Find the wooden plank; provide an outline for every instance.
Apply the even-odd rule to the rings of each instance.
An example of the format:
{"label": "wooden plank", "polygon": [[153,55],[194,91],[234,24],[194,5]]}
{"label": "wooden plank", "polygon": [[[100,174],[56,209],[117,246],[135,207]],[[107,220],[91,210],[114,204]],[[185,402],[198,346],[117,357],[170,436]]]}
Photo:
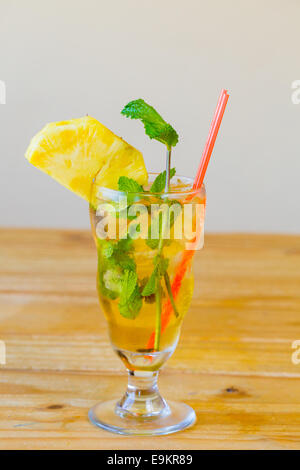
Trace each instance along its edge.
{"label": "wooden plank", "polygon": [[[28,230],[2,229],[0,235],[0,339],[6,342],[8,363],[0,368],[0,447],[5,448],[81,448],[157,448],[300,448],[299,393],[300,366],[291,362],[291,343],[300,337],[300,236],[231,234],[206,236],[205,249],[196,255],[195,266],[196,285],[193,303],[185,321],[179,346],[163,372],[161,382],[163,392],[173,397],[176,381],[176,396],[195,407],[198,417],[198,425],[177,435],[153,439],[128,439],[102,432],[89,424],[86,417],[87,410],[98,398],[119,397],[125,380],[122,364],[114,355],[107,339],[106,326],[98,304],[95,286],[96,254],[90,234],[85,231]],[[61,403],[63,408],[46,408]]]}
{"label": "wooden plank", "polygon": [[203,374],[187,374],[181,381],[182,373],[174,371],[164,371],[161,380],[161,390],[165,396],[184,401],[195,408],[198,420],[196,424],[189,430],[165,437],[147,438],[126,438],[108,433],[92,426],[87,419],[87,411],[94,403],[107,397],[118,398],[125,388],[125,377],[118,374],[50,372],[2,371],[1,376],[0,426],[0,448],[49,448],[144,449],[193,449],[202,448],[281,449],[298,447],[300,435],[300,397],[296,382],[294,378],[249,377]]}

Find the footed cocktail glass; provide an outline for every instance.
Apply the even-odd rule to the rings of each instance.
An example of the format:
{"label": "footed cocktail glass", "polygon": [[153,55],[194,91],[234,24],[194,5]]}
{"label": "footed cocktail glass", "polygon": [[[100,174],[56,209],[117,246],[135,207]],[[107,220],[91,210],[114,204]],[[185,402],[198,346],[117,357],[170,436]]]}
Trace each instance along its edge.
{"label": "footed cocktail glass", "polygon": [[[91,224],[98,255],[97,285],[100,303],[108,323],[109,334],[112,346],[128,370],[128,386],[124,395],[118,402],[110,401],[97,404],[88,412],[92,424],[116,433],[134,435],[155,435],[172,433],[190,426],[195,420],[195,411],[185,404],[164,400],[160,395],[157,384],[158,371],[176,349],[182,322],[191,302],[194,285],[192,266],[194,252],[203,246],[205,203],[205,188],[192,190],[193,181],[184,177],[173,177],[168,193],[134,192],[126,193],[106,188],[93,188],[93,203],[90,207]],[[153,181],[157,175],[151,173],[148,180]]]}

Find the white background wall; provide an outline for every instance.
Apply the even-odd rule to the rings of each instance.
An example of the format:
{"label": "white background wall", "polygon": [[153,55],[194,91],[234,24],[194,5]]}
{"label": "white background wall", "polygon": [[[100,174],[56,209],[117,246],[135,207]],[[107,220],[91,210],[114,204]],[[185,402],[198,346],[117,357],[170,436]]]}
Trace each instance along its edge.
{"label": "white background wall", "polygon": [[129,100],[141,97],[153,104],[177,130],[181,139],[174,152],[174,162],[178,173],[193,176],[196,170],[220,89],[224,87],[230,90],[230,99],[206,179],[208,195],[207,229],[215,231],[300,232],[300,163],[299,140],[300,106],[292,103],[291,83],[299,78],[300,0],[83,0],[53,0],[46,2],[37,0],[0,0],[0,79],[5,81],[7,89],[6,104],[0,106],[0,224],[9,226],[88,227],[89,222],[86,203],[31,166],[23,156],[30,139],[45,123],[91,114],[143,152],[148,169],[163,169],[164,152],[161,145],[146,139],[141,125],[120,116],[120,110]]}

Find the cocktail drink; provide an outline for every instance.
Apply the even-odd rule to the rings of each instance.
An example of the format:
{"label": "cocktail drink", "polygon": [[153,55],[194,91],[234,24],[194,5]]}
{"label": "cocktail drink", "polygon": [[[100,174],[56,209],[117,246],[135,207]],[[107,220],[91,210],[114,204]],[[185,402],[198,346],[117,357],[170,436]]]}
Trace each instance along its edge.
{"label": "cocktail drink", "polygon": [[44,171],[66,187],[89,202],[92,229],[98,255],[97,286],[100,303],[107,321],[112,346],[127,368],[129,376],[128,386],[124,396],[117,403],[113,401],[98,403],[89,412],[90,419],[95,425],[116,433],[145,435],[168,434],[185,428],[195,421],[195,412],[187,405],[164,400],[159,393],[157,385],[158,371],[175,350],[182,322],[189,308],[193,293],[194,281],[192,268],[194,253],[202,247],[204,232],[205,194],[203,179],[228,98],[227,90],[222,90],[210,131],[195,180],[177,176],[175,168],[171,168],[171,152],[178,141],[178,134],[151,106],[141,99],[130,102],[122,109],[122,114],[133,119],[139,119],[143,124],[147,135],[165,145],[167,149],[165,170],[158,174],[148,174],[142,154],[91,116],[48,124],[32,139],[25,156],[35,166]]}
{"label": "cocktail drink", "polygon": [[[130,370],[155,370],[159,368],[162,361],[172,353],[176,345],[182,321],[189,307],[193,293],[194,281],[192,270],[193,249],[190,245],[195,235],[191,233],[184,233],[184,225],[193,231],[193,217],[199,216],[198,229],[202,238],[205,201],[204,187],[191,193],[191,181],[186,178],[177,178],[170,187],[170,192],[163,196],[150,193],[131,193],[132,204],[121,209],[121,216],[115,209],[117,200],[122,201],[124,193],[116,191],[109,191],[105,188],[99,188],[97,201],[99,209],[91,206],[90,211],[92,229],[97,249],[98,259],[97,286],[101,306],[108,323],[110,338],[114,348]],[[153,216],[152,223],[163,217],[177,217],[160,242],[159,233],[152,233],[158,238],[151,238],[151,208]],[[183,254],[189,247],[190,254],[180,288],[175,301],[171,286],[176,273],[180,270]],[[122,300],[122,290],[129,275],[133,280],[135,294],[127,303]],[[102,231],[102,220],[109,215],[113,225],[111,237]],[[155,266],[159,252],[164,271],[154,279]],[[171,301],[171,315],[166,319],[161,318],[167,301]],[[153,280],[152,287],[144,289],[152,276]],[[160,300],[156,295],[158,288],[156,284],[160,285]],[[185,210],[187,203],[190,207],[188,215]],[[128,211],[135,213],[136,217],[128,215]],[[193,198],[186,199],[190,193]],[[170,213],[163,212],[166,208]],[[139,227],[143,223],[143,229]]]}
{"label": "cocktail drink", "polygon": [[124,363],[129,373],[129,381],[128,388],[124,396],[118,403],[110,402],[97,404],[90,412],[90,418],[95,424],[120,433],[137,434],[162,434],[172,432],[190,425],[195,418],[193,410],[185,405],[179,404],[167,404],[160,396],[157,386],[157,372],[175,350],[179,336],[183,319],[189,308],[194,288],[194,279],[192,267],[194,251],[202,246],[203,238],[205,203],[205,187],[196,190],[192,190],[192,179],[180,177],[173,177],[168,193],[156,194],[150,191],[151,185],[159,175],[149,175],[150,185],[142,192],[126,193],[101,187],[96,188],[97,196],[93,197],[94,203],[90,208],[91,223],[98,254],[97,287],[101,306],[107,320],[110,338],[113,348]]}

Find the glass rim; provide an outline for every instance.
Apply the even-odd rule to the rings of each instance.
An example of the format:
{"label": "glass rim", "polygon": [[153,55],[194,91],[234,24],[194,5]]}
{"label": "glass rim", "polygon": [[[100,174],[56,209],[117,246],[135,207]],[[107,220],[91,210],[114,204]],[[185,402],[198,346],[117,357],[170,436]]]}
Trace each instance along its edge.
{"label": "glass rim", "polygon": [[[138,196],[143,195],[143,197],[147,197],[151,196],[152,197],[171,196],[177,196],[183,197],[194,196],[202,192],[205,197],[206,193],[204,182],[200,188],[193,189],[193,185],[194,181],[191,177],[180,175],[176,175],[171,179],[176,178],[182,180],[190,184],[190,189],[185,189],[184,191],[178,190],[170,190],[167,192],[149,193],[151,192],[126,192],[109,188],[102,186],[98,186],[98,191],[102,191],[108,195],[108,193],[115,197],[113,197],[114,200],[117,195],[125,196],[123,195],[129,194],[132,196]],[[152,176],[156,177],[161,173],[153,172],[148,172],[148,176]]]}

